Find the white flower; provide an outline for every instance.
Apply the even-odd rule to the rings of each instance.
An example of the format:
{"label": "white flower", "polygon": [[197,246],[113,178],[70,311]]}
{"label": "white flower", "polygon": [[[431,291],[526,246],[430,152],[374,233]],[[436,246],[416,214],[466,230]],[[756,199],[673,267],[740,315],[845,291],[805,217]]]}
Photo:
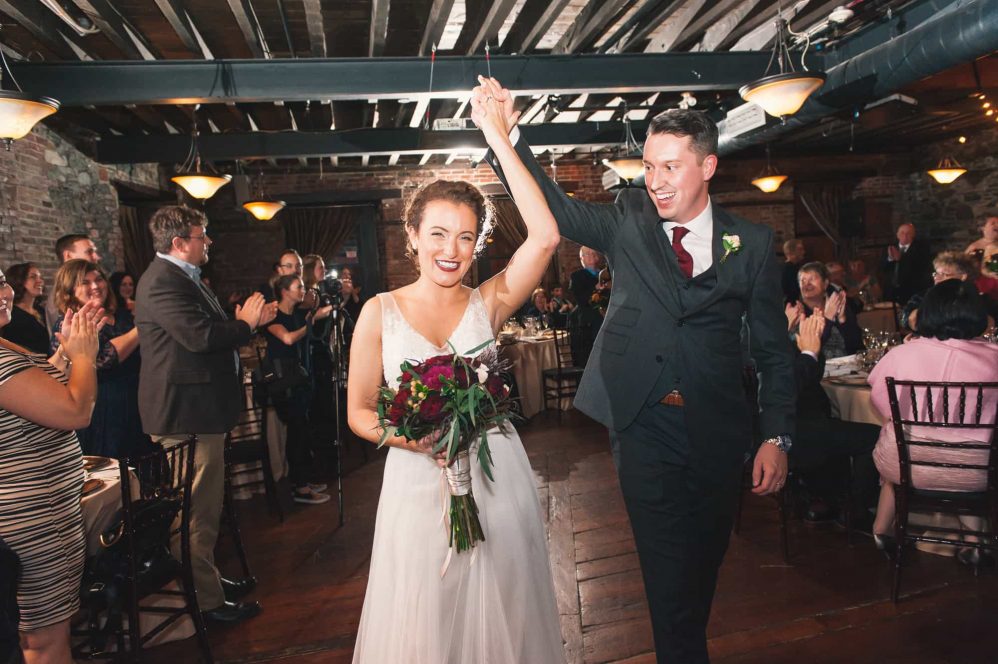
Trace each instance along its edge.
{"label": "white flower", "polygon": [[484,365],[480,365],[477,369],[477,375],[480,383],[484,384],[489,376],[489,372],[488,367]]}
{"label": "white flower", "polygon": [[740,237],[737,235],[725,235],[724,238],[727,242],[728,248],[733,251],[737,251],[741,246]]}

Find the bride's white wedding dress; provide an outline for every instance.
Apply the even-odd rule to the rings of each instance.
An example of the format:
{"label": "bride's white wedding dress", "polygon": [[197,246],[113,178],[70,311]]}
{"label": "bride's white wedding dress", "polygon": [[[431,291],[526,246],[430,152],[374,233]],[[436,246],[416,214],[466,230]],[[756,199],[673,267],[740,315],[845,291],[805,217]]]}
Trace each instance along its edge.
{"label": "bride's white wedding dress", "polygon": [[[443,578],[440,573],[448,556],[448,536],[443,518],[442,471],[430,456],[397,448],[388,451],[377,517],[368,585],[353,658],[354,664],[553,664],[565,662],[545,534],[533,473],[518,435],[508,426],[508,433],[492,430],[488,438],[494,462],[494,483],[484,476],[472,454],[472,486],[486,540],[469,552],[453,553]],[[387,384],[395,389],[403,360],[419,361],[451,351],[428,342],[404,319],[392,295],[379,294],[382,310],[382,360]],[[450,341],[458,352],[467,352],[494,337],[484,301],[476,288]]]}

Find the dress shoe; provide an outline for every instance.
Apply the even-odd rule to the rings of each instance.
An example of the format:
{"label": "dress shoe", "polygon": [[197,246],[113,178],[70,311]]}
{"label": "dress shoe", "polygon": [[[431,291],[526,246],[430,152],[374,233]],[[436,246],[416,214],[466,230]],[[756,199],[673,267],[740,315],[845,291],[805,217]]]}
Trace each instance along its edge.
{"label": "dress shoe", "polygon": [[809,524],[817,524],[831,522],[838,516],[838,509],[819,499],[812,501],[804,517],[804,521]]}
{"label": "dress shoe", "polygon": [[897,552],[896,540],[892,535],[884,534],[874,534],[872,535],[876,548],[879,550],[891,561],[895,560]]}
{"label": "dress shoe", "polygon": [[975,548],[961,548],[956,555],[957,560],[961,563],[972,568],[976,577],[979,573],[981,567],[991,567],[995,566],[996,562],[994,557],[985,551]]}
{"label": "dress shoe", "polygon": [[251,592],[257,586],[257,579],[251,576],[238,579],[229,579],[224,577],[220,577],[221,584],[226,600],[230,602],[236,602]]}
{"label": "dress shoe", "polygon": [[254,617],[260,613],[261,607],[258,602],[235,602],[225,601],[222,605],[213,609],[202,612],[206,621],[225,624],[234,624],[250,618]]}

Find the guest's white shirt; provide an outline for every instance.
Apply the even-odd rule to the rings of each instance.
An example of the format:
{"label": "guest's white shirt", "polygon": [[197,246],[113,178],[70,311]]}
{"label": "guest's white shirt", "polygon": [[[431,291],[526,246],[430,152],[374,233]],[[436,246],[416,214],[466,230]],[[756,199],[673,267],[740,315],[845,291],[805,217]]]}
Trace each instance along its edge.
{"label": "guest's white shirt", "polygon": [[673,229],[680,225],[684,227],[690,232],[682,238],[682,245],[693,258],[692,276],[695,277],[709,269],[713,262],[712,249],[713,231],[712,205],[709,198],[704,210],[692,220],[684,224],[668,221],[664,222],[663,226],[671,245],[673,240]]}

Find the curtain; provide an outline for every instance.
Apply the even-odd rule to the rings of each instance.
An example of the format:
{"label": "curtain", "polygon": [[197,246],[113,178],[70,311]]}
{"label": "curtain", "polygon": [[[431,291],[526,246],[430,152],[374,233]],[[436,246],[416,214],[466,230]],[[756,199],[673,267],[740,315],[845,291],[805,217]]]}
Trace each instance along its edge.
{"label": "curtain", "polygon": [[119,224],[122,234],[123,251],[126,270],[138,279],[155,257],[152,238],[148,228],[149,211],[126,205],[119,205]]}
{"label": "curtain", "polygon": [[518,247],[525,241],[527,234],[527,229],[514,202],[508,198],[493,198],[492,202],[495,210],[495,227],[494,232],[499,233],[508,238],[512,247]]}
{"label": "curtain", "polygon": [[315,254],[328,259],[334,256],[353,232],[359,219],[366,213],[366,206],[342,206],[323,208],[294,208],[287,210],[284,222],[286,246],[295,249],[302,255]]}
{"label": "curtain", "polygon": [[837,252],[841,249],[839,226],[839,214],[841,204],[849,198],[854,187],[848,184],[838,183],[811,183],[807,184],[799,184],[795,189],[799,196],[802,205],[818,227],[835,245]]}

